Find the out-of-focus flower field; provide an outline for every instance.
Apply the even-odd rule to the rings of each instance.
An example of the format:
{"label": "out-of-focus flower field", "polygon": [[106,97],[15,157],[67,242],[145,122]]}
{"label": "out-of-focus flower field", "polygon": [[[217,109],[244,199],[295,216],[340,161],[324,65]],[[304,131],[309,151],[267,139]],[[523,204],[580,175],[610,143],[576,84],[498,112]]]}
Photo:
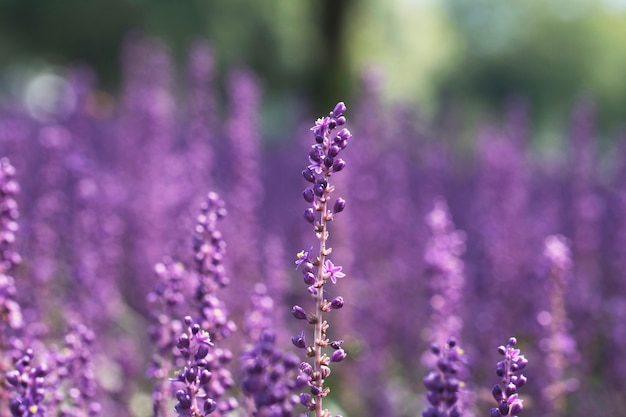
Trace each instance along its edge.
{"label": "out-of-focus flower field", "polygon": [[[582,94],[534,106],[535,93],[510,95],[488,113],[483,111],[498,93],[473,107],[442,99],[441,108],[420,110],[404,97],[385,63],[369,66],[355,53],[352,65],[359,68],[354,87],[333,84],[320,98],[332,97],[319,115],[315,105],[294,94],[277,105],[272,80],[247,67],[219,63],[218,44],[203,40],[190,43],[181,59],[161,40],[132,31],[123,40],[118,93],[103,87],[95,70],[87,65],[64,66],[32,77],[22,95],[7,95],[0,104],[0,416],[331,416],[505,416],[598,417],[619,415],[625,407],[626,367],[618,354],[626,344],[626,139],[610,100]],[[539,115],[544,106],[557,109],[568,101],[567,120]],[[422,99],[439,94],[412,84]]]}

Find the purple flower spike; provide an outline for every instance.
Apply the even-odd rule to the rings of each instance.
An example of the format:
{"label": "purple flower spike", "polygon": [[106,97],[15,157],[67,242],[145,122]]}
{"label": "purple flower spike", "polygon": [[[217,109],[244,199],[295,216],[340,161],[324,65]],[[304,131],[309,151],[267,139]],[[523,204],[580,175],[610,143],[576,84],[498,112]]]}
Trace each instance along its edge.
{"label": "purple flower spike", "polygon": [[[327,256],[333,251],[329,244],[329,223],[334,220],[333,215],[342,212],[347,202],[341,197],[335,198],[331,195],[335,190],[335,186],[331,182],[333,176],[344,169],[346,165],[345,161],[339,157],[352,135],[348,129],[343,127],[337,132],[337,127],[345,125],[346,119],[344,115],[347,106],[340,101],[326,117],[319,118],[311,129],[315,142],[308,151],[309,164],[302,174],[305,180],[313,185],[307,187],[303,193],[303,198],[310,206],[304,210],[304,219],[312,225],[319,245],[314,256],[309,255],[313,248],[306,252],[302,251],[297,256],[296,267],[301,269],[308,294],[315,300],[307,315],[306,310],[298,305],[293,307],[292,314],[296,319],[305,320],[313,327],[312,332],[314,342],[308,347],[304,339],[305,332],[292,338],[292,342],[297,348],[306,349],[306,355],[313,363],[309,365],[312,370],[307,381],[310,393],[301,395],[301,403],[316,417],[328,417],[332,415],[322,407],[322,400],[331,390],[323,384],[330,373],[329,363],[342,361],[345,357],[345,353],[336,343],[333,347],[326,334],[330,324],[323,318],[323,314],[343,307],[344,301],[342,297],[336,296],[329,302],[324,296],[324,287],[328,280],[335,284],[339,278],[345,277],[341,266],[336,266]],[[329,346],[336,350],[330,356],[323,352]]]}
{"label": "purple flower spike", "polygon": [[436,344],[432,344],[430,350],[437,358],[435,369],[429,372],[423,380],[424,385],[427,390],[427,398],[429,405],[422,413],[422,417],[460,417],[461,413],[458,404],[461,382],[459,379],[459,372],[463,363],[462,358],[463,352],[452,337],[448,342],[441,347]]}
{"label": "purple flower spike", "polygon": [[523,402],[518,396],[517,390],[526,383],[526,376],[517,373],[527,366],[528,361],[524,356],[520,354],[520,350],[515,348],[517,341],[515,337],[511,337],[506,346],[499,346],[498,353],[504,356],[504,359],[498,362],[496,368],[496,373],[501,379],[500,384],[493,387],[492,392],[494,399],[498,402],[498,406],[491,409],[490,414],[491,417],[515,417],[523,410]]}

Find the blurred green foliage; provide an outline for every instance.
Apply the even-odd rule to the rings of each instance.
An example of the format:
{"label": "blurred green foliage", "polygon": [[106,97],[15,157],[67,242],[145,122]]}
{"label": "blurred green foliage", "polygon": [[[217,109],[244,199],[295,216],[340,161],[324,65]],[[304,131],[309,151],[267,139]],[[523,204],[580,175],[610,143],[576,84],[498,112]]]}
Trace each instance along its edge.
{"label": "blurred green foliage", "polygon": [[433,114],[446,102],[460,102],[471,114],[497,111],[508,97],[515,94],[527,95],[532,106],[534,120],[539,127],[562,126],[574,100],[584,95],[597,100],[602,126],[612,129],[622,120],[626,97],[626,0],[325,0],[153,0],[0,0],[0,75],[11,69],[41,65],[70,65],[78,61],[95,67],[105,88],[115,90],[120,81],[120,48],[126,33],[134,29],[165,39],[171,47],[177,62],[183,63],[189,43],[203,36],[213,43],[220,73],[235,66],[249,66],[259,73],[271,103],[288,103],[290,96],[305,96],[318,105],[354,95],[363,68],[376,66],[384,73],[386,98],[417,103],[428,113]]}
{"label": "blurred green foliage", "polygon": [[507,96],[522,93],[530,98],[536,121],[539,125],[552,125],[563,120],[575,100],[583,96],[593,97],[598,103],[599,116],[604,125],[615,125],[623,120],[623,110],[626,106],[626,48],[626,9],[612,8],[601,2],[589,0],[514,0],[503,2],[488,0],[447,0],[448,10],[465,42],[460,63],[450,77],[442,83],[442,88],[460,95],[481,106],[485,105],[492,109],[500,105]]}

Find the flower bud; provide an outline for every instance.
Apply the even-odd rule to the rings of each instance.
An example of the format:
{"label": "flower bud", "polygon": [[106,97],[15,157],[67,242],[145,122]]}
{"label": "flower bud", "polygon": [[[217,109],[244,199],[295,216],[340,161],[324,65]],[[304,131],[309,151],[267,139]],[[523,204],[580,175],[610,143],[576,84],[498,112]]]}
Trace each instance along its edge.
{"label": "flower bud", "polygon": [[311,203],[314,201],[314,193],[312,188],[306,188],[303,192],[303,197],[306,202]]}
{"label": "flower bud", "polygon": [[217,405],[216,401],[210,398],[207,398],[204,403],[203,407],[204,411],[204,414],[208,415],[215,411],[217,409]]}
{"label": "flower bud", "polygon": [[304,211],[304,217],[307,222],[313,224],[315,220],[314,214],[314,210],[311,208],[309,208]]}
{"label": "flower bud", "polygon": [[316,178],[312,170],[308,168],[307,168],[301,172],[305,180],[312,183],[315,183]]}
{"label": "flower bud", "polygon": [[316,196],[320,197],[324,194],[325,186],[324,188],[321,184],[317,184],[313,187],[313,191]]}
{"label": "flower bud", "polygon": [[346,204],[346,201],[342,198],[338,198],[335,202],[333,208],[333,213],[338,213],[342,212],[345,208]]}
{"label": "flower bud", "polygon": [[343,297],[339,296],[338,296],[331,301],[331,306],[333,310],[341,309],[344,305],[344,301]]}
{"label": "flower bud", "polygon": [[337,134],[337,136],[338,136],[344,140],[347,140],[351,138],[352,136],[351,132],[346,128],[342,128]]}
{"label": "flower bud", "polygon": [[301,393],[299,394],[300,402],[302,405],[307,406],[310,402],[312,398],[310,394],[306,393]]}
{"label": "flower bud", "polygon": [[301,307],[297,305],[294,305],[292,309],[292,314],[294,317],[295,318],[299,320],[303,320],[306,319],[306,311]]}
{"label": "flower bud", "polygon": [[208,355],[209,351],[209,347],[205,344],[204,343],[199,346],[196,353],[195,354],[195,359],[198,360],[203,359]]}
{"label": "flower bud", "polygon": [[14,386],[17,386],[19,381],[19,373],[17,370],[13,370],[6,373],[6,381],[10,384]]}
{"label": "flower bud", "polygon": [[336,118],[341,116],[347,110],[346,106],[344,102],[338,102],[334,108],[333,112],[333,116]]}
{"label": "flower bud", "polygon": [[318,163],[322,161],[322,152],[317,147],[312,149],[311,150],[309,153],[309,158],[312,160],[310,161],[316,162]]}
{"label": "flower bud", "polygon": [[500,385],[494,385],[494,386],[492,389],[492,395],[495,400],[499,402],[500,401],[503,399],[504,399],[504,394],[502,389]]}
{"label": "flower bud", "polygon": [[330,346],[334,349],[340,349],[344,342],[343,340],[335,340],[330,342]]}
{"label": "flower bud", "polygon": [[516,415],[520,413],[522,411],[523,407],[521,400],[515,400],[510,406],[510,411],[511,415]]}
{"label": "flower bud", "polygon": [[191,382],[194,381],[197,375],[197,368],[194,367],[190,367],[185,373],[185,380],[186,378],[187,382]]}
{"label": "flower bud", "polygon": [[314,275],[310,272],[306,272],[303,277],[305,284],[309,285],[309,286],[314,284],[316,279]]}
{"label": "flower bud", "polygon": [[505,388],[505,394],[508,396],[510,396],[514,394],[517,390],[517,386],[513,383],[512,382],[508,384],[507,385]]}
{"label": "flower bud", "polygon": [[306,348],[306,345],[304,331],[298,336],[293,336],[292,338],[292,342],[295,347],[302,349]]}
{"label": "flower bud", "polygon": [[331,356],[330,362],[339,362],[343,361],[346,357],[347,355],[343,349],[337,349],[339,350],[335,350]]}
{"label": "flower bud", "polygon": [[200,385],[205,385],[209,383],[212,377],[212,373],[209,370],[205,369],[200,373],[200,379],[199,377]]}
{"label": "flower bud", "polygon": [[500,402],[498,408],[500,412],[503,416],[508,416],[509,414],[509,406],[505,399],[504,400]]}
{"label": "flower bud", "polygon": [[189,336],[185,333],[179,337],[177,344],[177,347],[180,349],[188,348],[190,345],[190,343]]}
{"label": "flower bud", "polygon": [[332,166],[333,171],[338,172],[344,169],[346,164],[344,160],[340,158],[339,158],[335,160]]}

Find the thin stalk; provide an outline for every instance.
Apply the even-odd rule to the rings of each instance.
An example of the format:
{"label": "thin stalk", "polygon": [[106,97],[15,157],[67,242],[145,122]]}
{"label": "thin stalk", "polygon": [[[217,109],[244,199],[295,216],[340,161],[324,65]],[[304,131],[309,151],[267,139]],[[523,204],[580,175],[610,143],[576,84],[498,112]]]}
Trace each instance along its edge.
{"label": "thin stalk", "polygon": [[317,399],[315,406],[316,417],[322,417],[323,409],[322,403],[323,393],[322,352],[322,347],[325,346],[325,338],[323,326],[322,307],[324,303],[324,285],[326,278],[324,272],[324,265],[326,254],[326,241],[328,236],[326,215],[327,211],[327,196],[320,197],[321,206],[320,227],[319,236],[320,246],[318,258],[319,262],[316,281],[317,293],[315,298],[316,310],[316,320],[314,328],[314,374],[319,376],[319,384],[320,394]]}

